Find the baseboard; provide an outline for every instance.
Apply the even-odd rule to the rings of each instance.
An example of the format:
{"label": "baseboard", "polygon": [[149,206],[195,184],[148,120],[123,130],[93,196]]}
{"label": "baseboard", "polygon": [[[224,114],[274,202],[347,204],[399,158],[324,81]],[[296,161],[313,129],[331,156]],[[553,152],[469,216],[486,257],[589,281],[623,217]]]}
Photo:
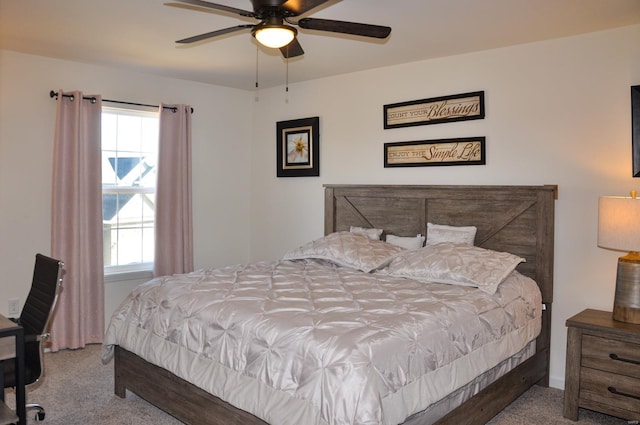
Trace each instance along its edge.
{"label": "baseboard", "polygon": [[560,378],[556,376],[550,376],[549,381],[549,386],[553,388],[564,390],[565,384],[565,382],[564,377]]}

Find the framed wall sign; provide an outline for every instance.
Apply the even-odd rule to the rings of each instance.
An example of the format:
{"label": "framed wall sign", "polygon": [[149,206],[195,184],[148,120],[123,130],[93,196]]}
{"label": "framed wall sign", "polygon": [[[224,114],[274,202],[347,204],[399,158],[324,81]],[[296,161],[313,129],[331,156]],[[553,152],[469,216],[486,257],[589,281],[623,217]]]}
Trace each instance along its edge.
{"label": "framed wall sign", "polygon": [[277,177],[319,176],[319,117],[308,118],[277,122]]}
{"label": "framed wall sign", "polygon": [[384,105],[384,129],[460,121],[481,119],[485,118],[484,97],[484,91],[473,92],[404,102]]}
{"label": "framed wall sign", "polygon": [[428,166],[461,165],[482,165],[486,164],[485,153],[485,137],[470,137],[466,138],[443,139],[405,142],[389,143],[384,143],[384,167],[405,167]]}
{"label": "framed wall sign", "polygon": [[640,177],[640,85],[631,87],[631,98],[632,120],[632,144],[633,166],[633,177]]}

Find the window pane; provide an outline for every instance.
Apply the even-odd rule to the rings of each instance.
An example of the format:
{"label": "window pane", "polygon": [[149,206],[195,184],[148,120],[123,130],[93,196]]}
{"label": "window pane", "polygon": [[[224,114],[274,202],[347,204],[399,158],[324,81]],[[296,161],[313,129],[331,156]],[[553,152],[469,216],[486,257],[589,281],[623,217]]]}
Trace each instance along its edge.
{"label": "window pane", "polygon": [[141,149],[144,152],[154,153],[157,152],[157,148],[159,135],[158,118],[146,117],[142,119]]}
{"label": "window pane", "polygon": [[102,149],[116,151],[117,131],[117,115],[110,113],[102,113],[102,120],[101,124],[102,128]]}
{"label": "window pane", "polygon": [[155,242],[154,225],[146,225],[143,227],[142,244],[142,262],[148,263],[152,263],[154,259],[154,246]]}
{"label": "window pane", "polygon": [[118,254],[118,265],[125,265],[135,263],[142,263],[142,254],[140,248],[142,244],[142,233],[141,228],[131,225],[131,227],[127,226],[119,226],[118,235],[118,246],[117,250]]}
{"label": "window pane", "polygon": [[119,150],[127,153],[134,152],[139,152],[141,148],[141,118],[122,114],[118,116],[117,134]]}

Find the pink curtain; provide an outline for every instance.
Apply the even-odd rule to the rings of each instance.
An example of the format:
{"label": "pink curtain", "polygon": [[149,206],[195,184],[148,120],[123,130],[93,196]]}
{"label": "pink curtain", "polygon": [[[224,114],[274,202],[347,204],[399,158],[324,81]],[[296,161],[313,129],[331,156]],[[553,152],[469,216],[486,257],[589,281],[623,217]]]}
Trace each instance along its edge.
{"label": "pink curtain", "polygon": [[191,176],[191,107],[187,105],[160,105],[159,152],[155,212],[155,243],[154,276],[168,275],[193,271],[192,189]]}
{"label": "pink curtain", "polygon": [[56,351],[62,348],[80,348],[90,343],[102,343],[104,330],[104,296],[102,226],[101,158],[101,115],[102,101],[100,96],[93,96],[85,100],[81,92],[65,93],[58,91],[53,157],[52,216],[51,255],[65,262],[63,287],[52,324],[51,335],[51,350]]}

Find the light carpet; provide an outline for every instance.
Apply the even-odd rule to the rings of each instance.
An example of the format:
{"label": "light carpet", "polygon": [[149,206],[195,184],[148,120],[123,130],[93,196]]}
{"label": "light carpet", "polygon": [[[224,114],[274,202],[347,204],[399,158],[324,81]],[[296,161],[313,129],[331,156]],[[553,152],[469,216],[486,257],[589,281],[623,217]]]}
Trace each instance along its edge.
{"label": "light carpet", "polygon": [[[43,425],[76,425],[85,424],[108,425],[128,425],[143,424],[166,425],[181,425],[179,421],[136,396],[128,392],[125,400],[115,396],[113,390],[113,362],[103,365],[100,359],[102,347],[98,345],[91,345],[79,350],[63,350],[59,352],[45,354],[45,366],[46,376],[37,387],[28,389],[28,401],[41,403],[46,408],[46,416]],[[563,391],[557,389],[534,386],[488,423],[492,425],[550,425],[563,424],[586,425],[627,425],[628,421],[581,409],[578,424],[562,417]],[[14,404],[13,395],[9,390],[5,399],[10,406]],[[28,424],[35,425],[34,415],[29,414]]]}

